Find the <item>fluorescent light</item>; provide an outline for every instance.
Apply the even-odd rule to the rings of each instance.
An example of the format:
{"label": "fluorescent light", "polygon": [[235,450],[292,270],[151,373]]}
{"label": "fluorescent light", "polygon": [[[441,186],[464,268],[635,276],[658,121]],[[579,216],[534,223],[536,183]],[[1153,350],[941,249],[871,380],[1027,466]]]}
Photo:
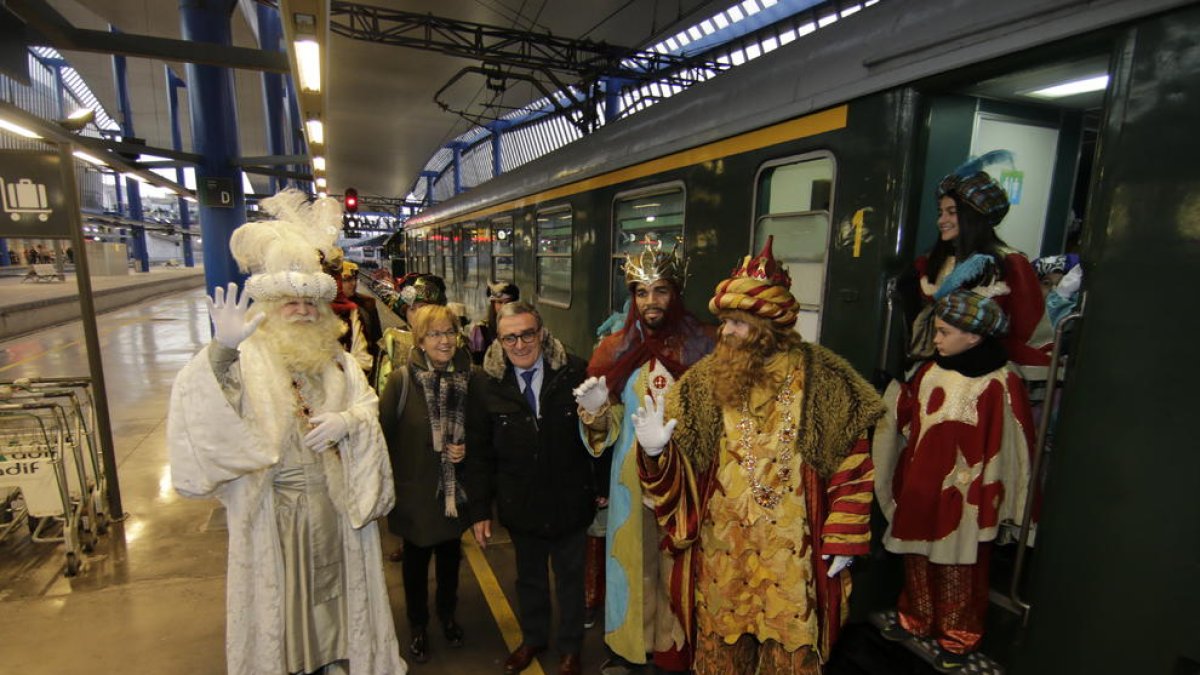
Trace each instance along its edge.
{"label": "fluorescent light", "polygon": [[328,197],[328,193],[323,190],[318,192],[318,197],[323,199],[324,198]]}
{"label": "fluorescent light", "polygon": [[23,137],[33,139],[41,139],[42,137],[34,132],[16,124],[0,118],[0,129],[2,129]]}
{"label": "fluorescent light", "polygon": [[107,166],[107,163],[97,158],[82,151],[73,151],[73,156],[79,159],[97,166]]}
{"label": "fluorescent light", "polygon": [[321,89],[320,46],[314,38],[309,37],[293,41],[299,72],[301,90],[313,92],[319,92]]}
{"label": "fluorescent light", "polygon": [[306,121],[305,125],[309,143],[312,144],[324,144],[323,123],[318,119],[313,118]]}
{"label": "fluorescent light", "polygon": [[633,208],[637,209],[640,208],[645,208],[658,207],[662,205],[659,203],[649,202],[651,203],[642,203],[633,205]]}
{"label": "fluorescent light", "polygon": [[315,180],[315,184],[317,188],[324,189],[327,187],[327,182],[326,178],[322,177],[317,177]]}
{"label": "fluorescent light", "polygon": [[324,156],[316,156],[312,158],[313,169],[316,171],[326,171],[326,162]]}
{"label": "fluorescent light", "polygon": [[1106,74],[1065,82],[1060,84],[1030,92],[1030,96],[1042,98],[1060,98],[1085,93],[1104,90],[1107,86],[1110,77]]}

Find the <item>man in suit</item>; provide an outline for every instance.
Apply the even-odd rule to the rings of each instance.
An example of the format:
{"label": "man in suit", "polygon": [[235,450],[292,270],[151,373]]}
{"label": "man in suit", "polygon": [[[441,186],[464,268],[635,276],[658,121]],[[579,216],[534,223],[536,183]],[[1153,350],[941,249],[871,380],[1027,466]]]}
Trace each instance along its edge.
{"label": "man in suit", "polygon": [[473,376],[468,407],[466,481],[473,532],[481,548],[490,540],[493,503],[497,508],[499,519],[511,534],[517,561],[517,589],[523,642],[508,658],[503,669],[509,674],[521,673],[548,646],[552,611],[547,560],[552,564],[560,613],[557,634],[561,674],[573,675],[581,672],[580,654],[584,619],[584,581],[585,533],[594,516],[596,489],[596,461],[585,450],[578,429],[578,413],[573,391],[586,377],[586,362],[566,352],[562,344],[547,332],[536,309],[526,302],[503,304],[498,313],[497,338],[485,356],[482,369]]}

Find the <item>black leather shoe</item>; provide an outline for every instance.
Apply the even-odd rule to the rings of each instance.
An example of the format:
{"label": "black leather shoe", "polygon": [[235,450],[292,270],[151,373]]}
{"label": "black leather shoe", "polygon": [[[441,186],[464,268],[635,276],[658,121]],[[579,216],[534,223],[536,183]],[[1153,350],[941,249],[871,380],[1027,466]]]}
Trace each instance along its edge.
{"label": "black leather shoe", "polygon": [[408,649],[410,655],[413,660],[418,663],[426,663],[429,659],[429,654],[427,640],[427,635],[425,629],[421,628],[413,632],[413,636]]}
{"label": "black leather shoe", "polygon": [[526,669],[537,655],[546,649],[544,646],[532,646],[523,644],[513,651],[505,662],[503,671],[505,675],[515,675]]}
{"label": "black leather shoe", "polygon": [[461,626],[452,618],[443,623],[444,636],[449,646],[457,648],[462,646],[464,638],[464,632]]}

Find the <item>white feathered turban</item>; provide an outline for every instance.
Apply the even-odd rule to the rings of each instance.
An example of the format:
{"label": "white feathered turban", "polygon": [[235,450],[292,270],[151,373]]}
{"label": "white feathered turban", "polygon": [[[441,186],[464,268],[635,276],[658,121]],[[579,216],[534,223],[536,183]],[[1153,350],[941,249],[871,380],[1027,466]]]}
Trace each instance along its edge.
{"label": "white feathered turban", "polygon": [[322,261],[331,258],[336,250],[335,244],[341,219],[341,208],[336,199],[324,198],[308,204],[306,195],[296,190],[286,190],[261,202],[260,206],[276,219],[246,223],[233,232],[229,247],[241,269],[251,275],[246,284],[246,291],[255,301],[269,301],[295,297],[326,301],[333,300],[337,291],[335,280],[322,270]]}

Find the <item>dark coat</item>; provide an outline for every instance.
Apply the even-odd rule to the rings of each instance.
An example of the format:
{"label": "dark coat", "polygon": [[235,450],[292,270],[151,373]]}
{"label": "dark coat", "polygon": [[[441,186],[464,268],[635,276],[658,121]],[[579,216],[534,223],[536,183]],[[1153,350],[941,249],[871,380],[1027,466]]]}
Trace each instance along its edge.
{"label": "dark coat", "polygon": [[491,519],[493,501],[501,523],[512,532],[552,539],[586,528],[594,518],[598,464],[581,441],[574,390],[586,377],[586,361],[566,353],[559,341],[549,338],[542,351],[546,369],[538,402],[543,416],[536,420],[517,382],[515,372],[504,356],[500,342],[495,342],[485,357],[483,370],[475,372],[471,385],[467,417],[466,479],[471,502],[468,508],[472,522]]}
{"label": "dark coat", "polygon": [[[391,532],[421,546],[428,546],[459,538],[468,526],[467,515],[461,508],[457,519],[445,517],[443,499],[439,495],[441,457],[434,450],[429,414],[422,388],[415,375],[415,370],[425,368],[423,352],[413,350],[407,370],[408,391],[403,411],[397,411],[403,372],[398,369],[392,372],[380,396],[380,421],[387,444],[395,483],[396,505],[388,515],[388,525]],[[471,366],[469,354],[461,349],[455,352],[453,363],[456,370],[469,370]],[[461,461],[456,467],[461,486],[464,470]]]}

